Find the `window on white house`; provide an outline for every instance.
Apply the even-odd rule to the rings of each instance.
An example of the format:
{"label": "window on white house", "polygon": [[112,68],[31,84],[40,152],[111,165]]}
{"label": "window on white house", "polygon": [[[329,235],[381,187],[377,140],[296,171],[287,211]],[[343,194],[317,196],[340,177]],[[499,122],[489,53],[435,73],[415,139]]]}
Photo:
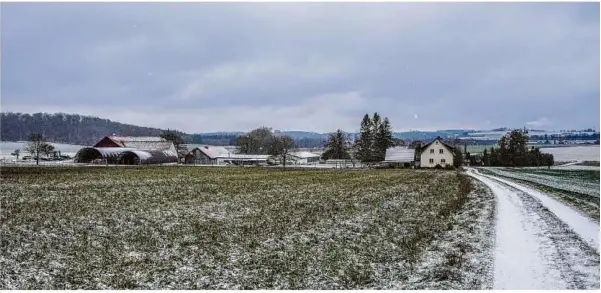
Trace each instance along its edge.
{"label": "window on white house", "polygon": [[434,149],[430,149],[430,153],[433,154],[434,153]]}
{"label": "window on white house", "polygon": [[446,163],[446,160],[445,159],[441,159],[441,163]]}
{"label": "window on white house", "polygon": [[432,159],[429,159],[430,164],[431,163],[434,163],[434,159],[430,158]]}
{"label": "window on white house", "polygon": [[444,152],[444,150],[443,149],[439,149],[439,154],[443,154]]}

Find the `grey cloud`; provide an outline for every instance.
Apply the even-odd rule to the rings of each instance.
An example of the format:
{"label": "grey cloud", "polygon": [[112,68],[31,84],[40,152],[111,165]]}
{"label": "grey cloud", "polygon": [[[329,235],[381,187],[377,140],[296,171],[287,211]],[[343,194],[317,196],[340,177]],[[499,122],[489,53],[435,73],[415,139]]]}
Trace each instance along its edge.
{"label": "grey cloud", "polygon": [[[493,121],[494,126],[520,126],[546,116],[555,125],[570,127],[588,127],[599,122],[599,3],[359,3],[349,4],[327,3],[245,4],[217,3],[64,3],[60,4],[4,3],[2,9],[2,110],[48,111],[57,107],[93,113],[126,122],[174,128],[176,124],[192,131],[247,130],[257,124],[290,129],[357,128],[363,113],[378,111],[389,117],[397,129],[491,127],[485,121]],[[315,99],[326,96],[349,97],[353,92],[363,102],[336,100],[338,108],[316,104]],[[116,105],[128,110],[121,113],[100,110]]]}

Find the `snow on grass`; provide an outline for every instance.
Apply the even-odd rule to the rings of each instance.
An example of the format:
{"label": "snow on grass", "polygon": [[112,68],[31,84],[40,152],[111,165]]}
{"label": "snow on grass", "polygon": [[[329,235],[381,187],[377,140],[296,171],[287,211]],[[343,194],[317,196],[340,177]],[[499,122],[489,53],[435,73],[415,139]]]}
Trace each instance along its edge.
{"label": "snow on grass", "polygon": [[473,191],[467,196],[465,204],[449,224],[452,228],[442,233],[435,239],[422,256],[416,272],[411,278],[407,285],[403,286],[403,289],[418,289],[441,290],[449,289],[462,290],[492,289],[493,267],[495,204],[495,198],[490,189],[479,181],[472,179]]}
{"label": "snow on grass", "polygon": [[599,190],[599,171],[589,170],[554,169],[526,168],[479,168],[482,173],[496,176],[511,180],[538,190],[581,212],[594,221],[598,223],[600,213]]}
{"label": "snow on grass", "polygon": [[529,181],[562,190],[579,193],[591,196],[599,197],[599,171],[589,170],[554,169],[534,168],[486,168],[487,171],[506,177]]}
{"label": "snow on grass", "polygon": [[[131,288],[154,289],[329,289],[396,288],[406,286],[420,263],[424,252],[436,238],[457,225],[455,214],[461,210],[464,202],[457,173],[446,171],[362,170],[351,171],[309,170],[287,171],[256,168],[146,167],[116,168],[12,168],[2,167],[0,234],[3,253],[0,257],[0,289],[126,289]],[[454,281],[449,288],[479,287],[462,285],[463,281]],[[462,277],[471,284],[484,283]],[[440,247],[445,250],[444,240]]]}
{"label": "snow on grass", "polygon": [[541,152],[545,153],[549,153],[554,155],[554,160],[558,162],[584,161],[600,161],[600,149],[598,144],[593,146],[583,146],[563,147],[545,148],[541,148]]}

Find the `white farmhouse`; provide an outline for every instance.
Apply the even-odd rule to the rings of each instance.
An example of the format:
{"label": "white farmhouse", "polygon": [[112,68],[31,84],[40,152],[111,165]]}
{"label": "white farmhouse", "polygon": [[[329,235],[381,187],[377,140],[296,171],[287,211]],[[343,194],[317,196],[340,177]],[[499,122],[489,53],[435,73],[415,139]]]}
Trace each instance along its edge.
{"label": "white farmhouse", "polygon": [[452,166],[453,162],[455,149],[451,146],[442,142],[441,138],[438,137],[428,144],[422,146],[421,150],[420,161],[420,167],[425,168],[433,168],[440,164],[441,167],[445,167],[448,165]]}

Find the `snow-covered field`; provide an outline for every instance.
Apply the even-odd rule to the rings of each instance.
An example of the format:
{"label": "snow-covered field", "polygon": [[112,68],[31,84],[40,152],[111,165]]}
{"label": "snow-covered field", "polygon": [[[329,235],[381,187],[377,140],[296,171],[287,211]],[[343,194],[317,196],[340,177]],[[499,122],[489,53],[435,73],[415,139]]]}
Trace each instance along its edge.
{"label": "snow-covered field", "polygon": [[[11,155],[16,149],[20,149],[20,159],[24,156],[31,155],[25,151],[27,144],[26,142],[6,142],[2,141],[0,144],[0,160],[3,160],[9,162],[16,160],[15,156]],[[74,145],[69,144],[51,143],[55,148],[56,151],[61,151],[61,155],[68,155],[72,157],[84,146]]]}
{"label": "snow-covered field", "polygon": [[493,175],[512,180],[517,182],[542,191],[569,206],[579,211],[588,216],[595,221],[599,221],[600,210],[599,187],[599,170],[582,170],[568,169],[568,167],[557,167],[556,169],[534,168],[480,168],[479,170],[486,174]]}
{"label": "snow-covered field", "polygon": [[322,170],[285,171],[265,168],[140,167],[119,168],[2,168],[0,230],[3,252],[0,256],[0,289],[144,288],[149,289],[282,289],[389,289],[402,288],[478,289],[490,287],[492,247],[490,235],[494,200],[479,184],[471,194],[470,180],[451,171],[383,170],[338,171]]}
{"label": "snow-covered field", "polygon": [[595,145],[591,146],[583,146],[563,147],[545,148],[541,148],[541,152],[553,154],[556,162],[584,161],[600,161],[600,150],[599,145]]}
{"label": "snow-covered field", "polygon": [[471,175],[488,185],[496,196],[498,203],[496,222],[496,242],[494,273],[494,289],[556,289],[599,289],[599,225],[590,219],[549,196],[538,191],[505,179],[481,174],[471,169]]}
{"label": "snow-covered field", "polygon": [[485,170],[501,176],[523,180],[543,185],[562,190],[579,193],[587,195],[599,197],[600,191],[599,171],[589,170],[562,169],[559,167],[551,170],[543,168],[486,168]]}

